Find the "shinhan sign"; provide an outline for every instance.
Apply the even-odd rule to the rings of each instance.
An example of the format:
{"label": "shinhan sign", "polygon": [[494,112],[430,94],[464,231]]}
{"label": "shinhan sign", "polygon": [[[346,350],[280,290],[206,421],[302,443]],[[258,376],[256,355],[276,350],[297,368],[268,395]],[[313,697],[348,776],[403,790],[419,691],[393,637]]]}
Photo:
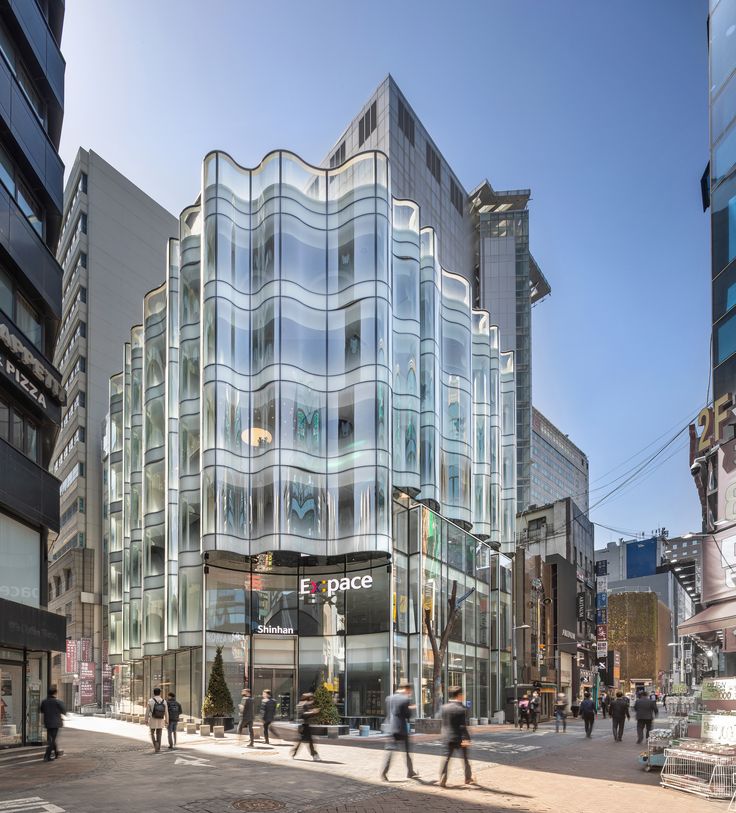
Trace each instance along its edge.
{"label": "shinhan sign", "polygon": [[372,587],[373,583],[373,577],[369,575],[351,577],[322,579],[318,581],[314,581],[308,578],[300,580],[300,595],[306,595],[322,593],[331,596],[338,592],[343,592],[351,590],[368,589]]}

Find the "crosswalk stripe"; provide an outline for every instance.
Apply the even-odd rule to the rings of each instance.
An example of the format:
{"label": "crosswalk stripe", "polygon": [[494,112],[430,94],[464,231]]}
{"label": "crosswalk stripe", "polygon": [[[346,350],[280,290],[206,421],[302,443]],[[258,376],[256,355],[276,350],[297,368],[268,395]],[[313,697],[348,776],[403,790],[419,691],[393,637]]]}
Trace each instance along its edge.
{"label": "crosswalk stripe", "polygon": [[27,798],[0,801],[0,810],[3,813],[65,813],[64,809],[51,803],[47,802],[39,797],[25,797]]}

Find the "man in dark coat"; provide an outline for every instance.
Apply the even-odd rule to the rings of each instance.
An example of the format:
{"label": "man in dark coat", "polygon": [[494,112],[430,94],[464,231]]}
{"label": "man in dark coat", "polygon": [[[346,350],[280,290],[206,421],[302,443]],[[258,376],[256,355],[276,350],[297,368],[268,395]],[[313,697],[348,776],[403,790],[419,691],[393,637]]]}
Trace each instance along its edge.
{"label": "man in dark coat", "polygon": [[43,723],[47,732],[47,746],[44,757],[44,761],[50,761],[52,752],[54,753],[54,759],[59,757],[64,753],[58,750],[57,741],[58,731],[63,724],[62,716],[66,714],[66,710],[64,705],[61,701],[57,699],[57,690],[54,685],[49,688],[47,698],[42,701],[39,708],[40,712],[43,716]]}
{"label": "man in dark coat", "polygon": [[175,693],[169,691],[167,702],[169,721],[167,728],[168,740],[168,746],[170,750],[175,747],[177,740],[177,730],[179,719],[183,712],[182,706],[176,699]]}
{"label": "man in dark coat", "polygon": [[656,700],[652,700],[649,696],[642,692],[635,702],[634,709],[637,719],[637,743],[643,743],[645,731],[647,740],[652,727],[654,717],[658,715]]}
{"label": "man in dark coat", "polygon": [[449,691],[450,702],[446,703],[441,710],[442,728],[446,743],[446,757],[442,769],[439,783],[441,787],[446,787],[449,764],[451,758],[455,750],[459,749],[464,760],[465,784],[475,784],[468,756],[468,750],[470,743],[470,737],[467,727],[467,711],[464,701],[464,697],[462,689],[458,687],[452,687]]}
{"label": "man in dark coat", "polygon": [[586,737],[591,738],[596,713],[595,704],[589,691],[585,691],[584,698],[580,704],[580,714],[584,722]]}
{"label": "man in dark coat", "polygon": [[251,748],[254,747],[254,715],[255,717],[254,701],[252,697],[251,690],[246,688],[241,693],[242,698],[241,703],[241,720],[238,729],[238,735],[242,734],[244,727],[248,729],[250,740],[247,747]]}
{"label": "man in dark coat", "polygon": [[263,691],[260,711],[263,724],[263,732],[265,743],[269,745],[269,728],[275,717],[276,711],[276,702],[272,697],[272,693],[268,688]]}
{"label": "man in dark coat", "polygon": [[407,682],[399,687],[398,691],[386,698],[386,717],[389,727],[390,740],[386,746],[385,756],[380,778],[387,781],[389,768],[394,752],[403,745],[406,755],[407,777],[412,778],[419,775],[414,771],[411,758],[409,744],[409,727],[410,719],[416,708],[411,702],[412,687]]}
{"label": "man in dark coat", "polygon": [[612,722],[613,735],[615,741],[621,742],[624,728],[625,720],[630,719],[629,704],[622,694],[619,690],[616,694],[616,699],[611,702],[609,706],[609,712]]}
{"label": "man in dark coat", "polygon": [[311,728],[311,724],[320,713],[319,708],[315,707],[314,694],[310,692],[306,692],[301,695],[301,699],[297,706],[297,718],[300,722],[299,729],[299,738],[291,752],[291,757],[295,758],[298,751],[302,743],[306,743],[314,761],[321,761],[314,744]]}

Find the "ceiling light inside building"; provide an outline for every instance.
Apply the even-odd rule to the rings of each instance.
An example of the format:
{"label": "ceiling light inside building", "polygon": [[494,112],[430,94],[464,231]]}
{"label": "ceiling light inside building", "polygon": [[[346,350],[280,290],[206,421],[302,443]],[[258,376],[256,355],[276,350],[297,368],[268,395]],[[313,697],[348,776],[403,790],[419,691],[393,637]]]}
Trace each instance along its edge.
{"label": "ceiling light inside building", "polygon": [[255,428],[243,430],[241,436],[243,442],[250,445],[257,447],[268,445],[272,442],[272,436],[269,431],[261,428],[255,427]]}

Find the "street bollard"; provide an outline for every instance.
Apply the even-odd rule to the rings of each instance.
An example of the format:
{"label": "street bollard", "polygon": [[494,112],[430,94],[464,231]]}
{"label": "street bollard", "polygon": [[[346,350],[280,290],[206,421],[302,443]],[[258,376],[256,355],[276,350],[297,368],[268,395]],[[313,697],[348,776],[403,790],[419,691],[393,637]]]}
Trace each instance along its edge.
{"label": "street bollard", "polygon": [[213,733],[215,738],[224,738],[225,734],[225,730],[224,725],[214,725],[213,728]]}
{"label": "street bollard", "polygon": [[209,736],[210,734],[210,725],[206,724],[201,724],[200,727],[200,732],[199,732],[201,736]]}

